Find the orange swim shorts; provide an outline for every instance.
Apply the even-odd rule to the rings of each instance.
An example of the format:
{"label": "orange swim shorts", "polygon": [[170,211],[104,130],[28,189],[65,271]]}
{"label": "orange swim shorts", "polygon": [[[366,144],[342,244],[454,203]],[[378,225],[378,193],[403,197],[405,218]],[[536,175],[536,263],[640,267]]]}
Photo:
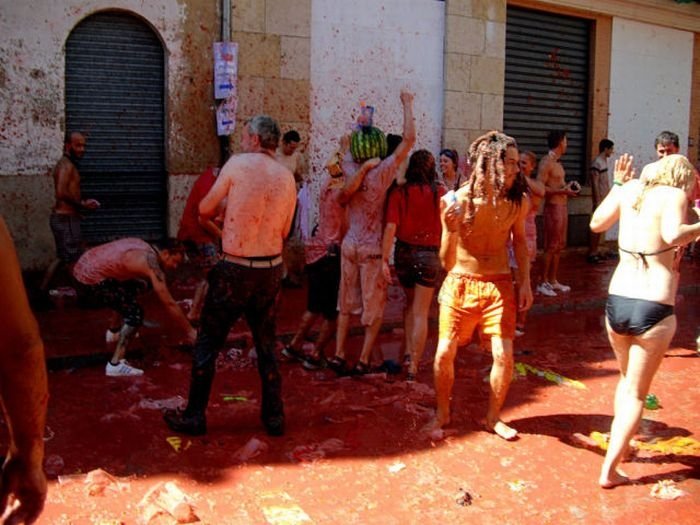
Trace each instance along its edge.
{"label": "orange swim shorts", "polygon": [[439,339],[456,339],[459,346],[469,343],[476,326],[480,326],[482,335],[500,337],[504,339],[513,339],[515,335],[516,317],[515,291],[511,274],[482,275],[455,273],[449,272],[441,288],[438,299],[440,304],[439,317]]}

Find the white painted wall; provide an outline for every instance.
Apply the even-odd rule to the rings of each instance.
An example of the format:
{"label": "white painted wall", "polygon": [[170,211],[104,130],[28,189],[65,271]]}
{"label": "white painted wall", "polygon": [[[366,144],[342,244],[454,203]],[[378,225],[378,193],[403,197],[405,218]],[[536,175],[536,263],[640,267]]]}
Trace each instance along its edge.
{"label": "white painted wall", "polygon": [[628,152],[634,155],[638,173],[642,166],[656,158],[653,143],[659,131],[669,130],[679,134],[682,154],[687,152],[692,77],[693,33],[615,18],[613,22],[611,68],[609,138],[614,141],[617,154]]}
{"label": "white painted wall", "polygon": [[[611,62],[609,138],[614,141],[617,154],[628,152],[634,156],[637,174],[646,163],[656,160],[654,140],[660,131],[669,130],[679,134],[681,152],[686,154],[689,129],[693,48],[693,33],[636,22],[616,17],[613,22]],[[606,240],[617,239],[617,225],[606,232]],[[608,174],[611,179],[613,174],[611,169]]]}
{"label": "white painted wall", "polygon": [[[0,0],[0,33],[3,43],[0,47],[0,162],[0,213],[4,216],[15,239],[22,266],[27,269],[41,267],[53,258],[55,250],[47,219],[54,201],[50,170],[62,155],[65,102],[64,95],[65,42],[71,31],[84,17],[103,9],[124,9],[141,17],[151,25],[164,43],[168,74],[167,93],[175,93],[185,77],[183,52],[186,36],[181,29],[186,7],[183,3],[164,0],[83,0],[27,2]],[[175,134],[168,134],[168,148],[172,155],[185,147]]]}
{"label": "white painted wall", "polygon": [[311,27],[311,133],[308,153],[314,179],[318,180],[326,160],[337,145],[338,139],[355,121],[361,100],[375,107],[374,123],[386,133],[402,133],[402,108],[399,97],[401,88],[408,88],[415,93],[414,109],[417,129],[416,148],[425,148],[437,154],[440,148],[443,108],[443,48],[445,3],[434,0],[352,0],[313,0]]}

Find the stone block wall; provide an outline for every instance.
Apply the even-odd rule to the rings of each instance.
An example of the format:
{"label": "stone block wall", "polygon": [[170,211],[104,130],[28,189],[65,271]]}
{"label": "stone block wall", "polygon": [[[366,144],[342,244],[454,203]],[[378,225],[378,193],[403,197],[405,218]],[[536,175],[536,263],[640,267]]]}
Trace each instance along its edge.
{"label": "stone block wall", "polygon": [[233,0],[232,5],[232,29],[231,40],[239,44],[239,100],[236,131],[233,138],[233,151],[240,151],[241,126],[245,120],[256,114],[265,113],[276,119],[284,132],[293,129],[299,130],[303,143],[307,145],[310,128],[310,82],[311,0]]}
{"label": "stone block wall", "polygon": [[485,131],[502,128],[505,73],[505,38],[506,0],[446,0],[445,71],[445,107],[443,137],[443,144],[463,154],[471,142]]}

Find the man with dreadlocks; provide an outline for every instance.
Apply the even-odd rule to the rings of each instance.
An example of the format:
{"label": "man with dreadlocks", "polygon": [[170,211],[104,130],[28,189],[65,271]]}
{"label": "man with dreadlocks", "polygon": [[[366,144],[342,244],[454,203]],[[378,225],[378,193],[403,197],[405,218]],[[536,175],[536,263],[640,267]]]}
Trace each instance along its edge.
{"label": "man with dreadlocks", "polygon": [[483,337],[490,338],[493,362],[490,378],[489,404],[485,424],[486,428],[507,440],[515,439],[518,432],[499,419],[513,373],[513,342],[516,320],[516,298],[509,266],[506,245],[511,233],[517,262],[516,285],[518,289],[518,307],[523,310],[530,308],[533,299],[529,275],[529,260],[524,226],[529,207],[522,178],[517,179],[519,154],[515,140],[500,132],[492,131],[476,139],[468,149],[473,172],[467,183],[458,190],[451,200],[449,194],[441,200],[443,225],[440,259],[448,274],[439,293],[439,337],[434,366],[437,403],[435,428],[443,427],[450,422],[450,398],[454,380],[454,361],[458,346],[468,343],[477,324]]}

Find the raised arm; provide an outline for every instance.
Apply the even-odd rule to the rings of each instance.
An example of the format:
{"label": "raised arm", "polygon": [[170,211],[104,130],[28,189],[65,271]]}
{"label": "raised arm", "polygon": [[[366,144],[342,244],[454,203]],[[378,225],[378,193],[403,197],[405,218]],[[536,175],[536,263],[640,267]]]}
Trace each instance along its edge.
{"label": "raised arm", "polygon": [[400,93],[400,98],[403,108],[403,128],[402,141],[397,147],[394,153],[398,165],[407,158],[416,141],[415,122],[413,111],[414,94],[405,90]]}
{"label": "raised arm", "polygon": [[619,158],[615,162],[613,187],[601,203],[592,214],[590,225],[591,230],[596,233],[603,232],[607,230],[618,221],[620,213],[620,200],[623,185],[634,178],[635,172],[632,166],[633,158],[631,155],[625,153]]}
{"label": "raised arm", "polygon": [[33,523],[38,517],[43,507],[47,489],[46,480],[42,467],[44,452],[44,443],[43,439],[48,398],[47,374],[44,359],[44,350],[37,323],[30,309],[22,281],[19,265],[12,240],[3,220],[0,216],[0,286],[3,292],[0,296],[0,391],[3,411],[9,430],[9,444],[0,480],[0,515],[4,514],[10,493],[19,501],[19,505],[7,519],[6,523]]}

